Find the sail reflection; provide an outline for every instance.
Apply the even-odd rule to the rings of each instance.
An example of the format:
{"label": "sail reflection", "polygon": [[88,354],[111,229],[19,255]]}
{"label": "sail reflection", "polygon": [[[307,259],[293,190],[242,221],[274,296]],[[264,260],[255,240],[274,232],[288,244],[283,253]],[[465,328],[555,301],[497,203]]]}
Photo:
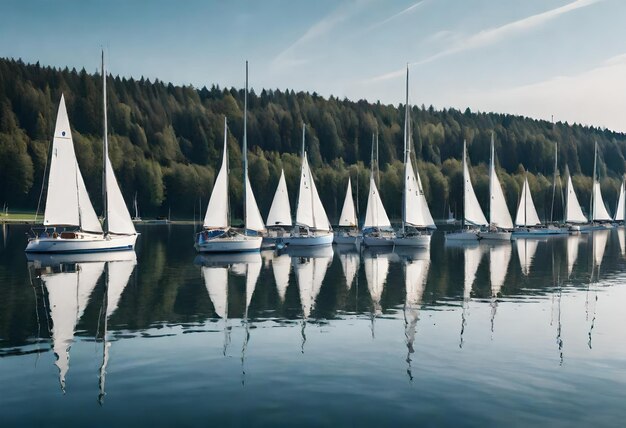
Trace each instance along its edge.
{"label": "sail reflection", "polygon": [[616,228],[615,229],[617,236],[620,250],[622,257],[626,257],[626,229],[622,226]]}
{"label": "sail reflection", "polygon": [[107,320],[117,309],[121,296],[136,263],[135,251],[100,254],[77,254],[73,255],[55,254],[28,254],[29,267],[34,269],[47,291],[50,317],[52,321],[52,346],[56,359],[55,364],[59,371],[59,382],[62,392],[66,392],[66,379],[70,366],[70,351],[73,344],[77,325],[83,315],[98,281],[107,267],[106,287],[104,306],[105,325],[103,359],[103,363],[100,370],[101,394],[104,395],[104,377],[108,360],[108,349],[111,345],[107,341]]}
{"label": "sail reflection", "polygon": [[469,245],[464,247],[464,286],[462,306],[461,330],[459,347],[463,348],[464,340],[464,334],[467,323],[467,318],[469,315],[469,302],[471,298],[472,289],[476,276],[484,251],[483,247],[478,245]]}
{"label": "sail reflection", "polygon": [[299,291],[303,317],[302,321],[301,332],[302,341],[301,346],[301,351],[304,352],[304,346],[306,342],[306,336],[305,329],[306,323],[311,314],[320,291],[327,270],[332,261],[333,255],[333,250],[331,246],[325,246],[311,249],[301,248],[288,249],[288,253],[292,258],[292,262],[296,275]]}
{"label": "sail reflection", "polygon": [[391,253],[381,252],[372,252],[368,250],[364,252],[364,266],[367,283],[372,302],[372,322],[371,326],[372,330],[372,337],[375,337],[374,324],[375,317],[382,314],[381,299],[389,269]]}
{"label": "sail reflection", "polygon": [[346,284],[348,292],[351,288],[359,268],[360,260],[359,254],[355,245],[336,245],[336,252],[340,260]]}
{"label": "sail reflection", "polygon": [[494,325],[497,308],[497,298],[505,281],[511,257],[512,249],[510,243],[499,245],[490,248],[490,271],[491,293],[491,332],[494,333]]}
{"label": "sail reflection", "polygon": [[417,323],[419,319],[419,313],[426,284],[430,262],[430,254],[429,249],[424,249],[408,256],[400,257],[404,259],[405,273],[405,302],[404,309],[405,335],[407,350],[407,355],[406,359],[407,365],[407,374],[410,380],[413,380],[411,363],[412,361],[411,356],[414,352],[414,345]]}
{"label": "sail reflection", "polygon": [[567,236],[567,260],[568,278],[571,277],[572,272],[577,260],[580,241],[581,235],[577,234]]}
{"label": "sail reflection", "polygon": [[537,239],[522,239],[518,238],[516,241],[516,247],[519,259],[522,272],[525,276],[528,276],[537,250],[538,244],[539,243]]}
{"label": "sail reflection", "polygon": [[280,254],[273,257],[271,261],[273,273],[278,294],[281,303],[285,302],[286,293],[289,283],[290,274],[291,268],[291,257],[287,254]]}

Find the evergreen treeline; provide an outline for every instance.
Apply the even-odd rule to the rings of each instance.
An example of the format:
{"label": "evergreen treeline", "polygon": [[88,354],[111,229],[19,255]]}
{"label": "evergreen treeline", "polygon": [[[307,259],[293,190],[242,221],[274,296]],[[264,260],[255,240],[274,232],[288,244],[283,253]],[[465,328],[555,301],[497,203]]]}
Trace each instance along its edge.
{"label": "evergreen treeline", "polygon": [[[243,90],[233,88],[177,86],[163,82],[110,77],[108,106],[111,159],[128,204],[136,192],[142,215],[163,215],[171,209],[172,215],[190,218],[202,203],[203,214],[221,158],[224,116],[228,117],[232,206],[233,216],[240,218],[242,182],[240,138],[243,132]],[[599,169],[604,197],[611,213],[615,206],[620,183],[625,170],[626,135],[603,129],[535,120],[507,114],[462,112],[454,109],[437,110],[423,106],[411,108],[415,153],[426,195],[435,218],[447,216],[448,207],[459,217],[462,204],[462,175],[460,162],[463,140],[467,140],[475,190],[483,207],[487,207],[490,132],[495,132],[498,172],[511,211],[514,216],[523,178],[527,174],[540,217],[550,217],[555,141],[558,145],[560,175],[569,168],[583,208],[589,206],[595,140],[599,145]],[[367,194],[372,134],[379,133],[380,188],[383,200],[392,219],[400,217],[403,168],[402,162],[404,106],[325,98],[313,93],[262,89],[261,93],[250,92],[248,125],[249,167],[252,184],[263,216],[267,215],[282,166],[285,172],[293,204],[296,198],[299,175],[302,121],[307,124],[307,148],[322,199],[332,221],[339,216],[349,174],[358,190],[360,212],[364,212]],[[35,209],[39,199],[60,95],[65,94],[79,163],[96,209],[100,207],[102,116],[101,77],[80,71],[30,65],[18,60],[0,59],[0,202],[12,208]],[[561,216],[561,197],[557,195],[555,218]]]}

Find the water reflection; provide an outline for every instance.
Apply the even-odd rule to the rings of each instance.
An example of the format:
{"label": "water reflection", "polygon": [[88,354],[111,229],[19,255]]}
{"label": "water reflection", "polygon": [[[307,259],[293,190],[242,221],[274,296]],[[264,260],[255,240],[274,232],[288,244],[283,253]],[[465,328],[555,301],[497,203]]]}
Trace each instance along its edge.
{"label": "water reflection", "polygon": [[[491,294],[491,305],[492,309],[491,314],[491,331],[493,334],[496,313],[498,304],[497,299],[505,282],[512,251],[511,246],[507,243],[495,245],[490,248],[490,272]],[[528,266],[530,269],[530,260]]]}
{"label": "water reflection", "polygon": [[66,392],[66,379],[70,366],[70,351],[73,344],[76,327],[83,315],[98,281],[106,269],[106,285],[102,309],[104,315],[103,360],[100,370],[100,399],[104,397],[105,376],[110,344],[107,333],[108,320],[117,308],[119,300],[128,281],[136,263],[136,256],[134,252],[120,252],[108,254],[59,255],[47,255],[29,254],[28,258],[30,267],[46,289],[51,324],[52,348],[56,358],[55,364],[59,372],[59,382],[62,392]]}
{"label": "water reflection", "polygon": [[392,255],[391,251],[387,252],[382,249],[378,251],[368,249],[364,251],[363,259],[365,274],[372,303],[371,320],[371,330],[372,338],[375,338],[375,318],[382,314],[381,300],[390,266],[390,259]]}
{"label": "water reflection", "polygon": [[[522,272],[526,276],[530,275],[530,271],[540,240],[531,238],[525,239],[516,239],[515,243],[516,247]],[[543,240],[542,242],[547,242],[547,240]]]}

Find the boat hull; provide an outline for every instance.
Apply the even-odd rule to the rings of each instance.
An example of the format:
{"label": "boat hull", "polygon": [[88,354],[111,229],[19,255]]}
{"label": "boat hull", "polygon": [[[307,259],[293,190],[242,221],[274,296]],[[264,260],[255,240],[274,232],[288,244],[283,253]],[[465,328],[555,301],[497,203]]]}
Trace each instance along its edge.
{"label": "boat hull", "polygon": [[364,236],[362,241],[365,246],[372,247],[382,247],[387,246],[392,247],[394,244],[394,236],[385,237],[387,236]]}
{"label": "boat hull", "polygon": [[479,235],[480,238],[485,240],[496,241],[510,241],[512,237],[512,232],[504,231],[490,231],[486,232],[480,232]]}
{"label": "boat hull", "polygon": [[79,238],[69,238],[69,239],[58,237],[32,238],[28,243],[25,251],[29,253],[85,253],[98,252],[121,251],[133,250],[138,235],[110,235],[106,236],[102,235],[82,234],[78,234]]}
{"label": "boat hull", "polygon": [[312,235],[295,235],[287,237],[282,239],[282,243],[290,247],[302,247],[323,246],[332,245],[333,239],[333,235],[331,231],[326,233],[316,233]]}
{"label": "boat hull", "polygon": [[448,241],[476,241],[480,239],[480,232],[477,230],[462,230],[464,231],[451,232],[446,234],[444,238]]}
{"label": "boat hull", "polygon": [[225,237],[218,237],[206,240],[202,243],[196,242],[195,247],[198,252],[203,253],[228,253],[245,252],[260,251],[263,239],[261,236],[255,236],[235,235],[237,236]]}
{"label": "boat hull", "polygon": [[417,247],[426,248],[430,246],[431,238],[431,234],[422,234],[424,235],[419,235],[400,237],[396,237],[393,241],[394,245],[398,247]]}
{"label": "boat hull", "polygon": [[337,244],[338,245],[358,245],[359,242],[361,237],[358,235],[352,235],[344,233],[338,233],[334,235],[333,239],[333,243]]}
{"label": "boat hull", "polygon": [[536,229],[529,228],[525,229],[521,229],[513,231],[513,238],[524,237],[524,238],[541,237],[560,235],[565,235],[570,233],[570,230],[567,228],[542,228]]}

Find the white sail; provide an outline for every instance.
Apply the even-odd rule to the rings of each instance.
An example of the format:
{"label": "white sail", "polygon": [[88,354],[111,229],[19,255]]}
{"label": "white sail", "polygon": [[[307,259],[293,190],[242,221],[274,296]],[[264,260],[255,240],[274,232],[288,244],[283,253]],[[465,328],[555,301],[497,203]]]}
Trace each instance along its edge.
{"label": "white sail", "polygon": [[488,223],[481,208],[474,191],[472,184],[467,159],[466,148],[464,141],[463,164],[464,192],[464,214],[465,222],[477,226],[487,226]]}
{"label": "white sail", "polygon": [[593,252],[595,265],[599,268],[601,265],[606,247],[610,230],[599,230],[592,233],[593,247]]}
{"label": "white sail", "polygon": [[352,192],[351,180],[349,177],[346,194],[344,202],[339,221],[339,226],[356,227],[357,225],[356,213],[353,199]]}
{"label": "white sail", "polygon": [[572,271],[577,259],[578,254],[579,240],[579,235],[572,235],[567,237],[567,257],[568,277],[571,276]]}
{"label": "white sail", "polygon": [[382,313],[380,304],[389,268],[389,260],[387,256],[383,254],[373,254],[364,258],[364,266],[368,287],[374,308],[374,313],[378,314]]}
{"label": "white sail", "polygon": [[116,234],[135,234],[136,231],[129,212],[118,184],[110,160],[107,155],[106,167],[107,169],[106,175],[107,215],[108,232]]}
{"label": "white sail", "polygon": [[612,219],[607,210],[604,202],[602,196],[600,183],[596,180],[593,184],[593,193],[594,191],[593,200],[593,221],[611,221]]}
{"label": "white sail", "polygon": [[104,263],[79,263],[75,272],[50,274],[43,274],[41,278],[47,290],[51,318],[53,326],[52,331],[53,350],[56,356],[56,364],[59,370],[59,380],[63,390],[65,386],[65,380],[69,367],[69,352],[74,340],[74,335],[77,324],[87,306],[91,294],[104,269]]}
{"label": "white sail", "polygon": [[223,319],[227,319],[228,315],[228,303],[227,299],[228,293],[228,268],[224,267],[209,267],[203,266],[202,269],[204,280],[210,299],[213,304],[216,314]]}
{"label": "white sail", "polygon": [[272,265],[273,273],[279,297],[281,302],[285,301],[286,292],[289,284],[289,279],[291,267],[291,260],[290,256],[286,254],[275,256],[272,260]]}
{"label": "white sail", "polygon": [[339,255],[345,279],[346,279],[346,286],[348,290],[350,290],[353,282],[358,270],[359,266],[359,257],[358,253],[354,252],[347,252],[349,253],[339,254]]}
{"label": "white sail", "polygon": [[501,289],[504,284],[508,270],[509,263],[511,258],[512,248],[510,244],[500,245],[490,248],[490,277],[492,296],[495,297],[499,294]]}
{"label": "white sail", "polygon": [[567,190],[566,209],[566,214],[565,221],[568,223],[587,223],[588,221],[586,217],[583,213],[579,202],[574,189],[572,181],[571,176],[568,176]]}
{"label": "white sail", "polygon": [[253,191],[251,187],[249,177],[246,173],[247,192],[246,190],[246,217],[245,221],[246,225],[246,229],[257,231],[261,231],[265,230],[265,225],[261,216]]}
{"label": "white sail", "polygon": [[431,213],[424,193],[419,171],[418,170],[416,174],[418,185],[419,193],[419,197],[421,201],[420,205],[422,210],[422,216],[424,220],[425,226],[430,229],[435,229],[437,228]]}
{"label": "white sail", "polygon": [[206,228],[229,228],[229,223],[228,215],[229,211],[228,186],[228,162],[227,139],[227,123],[225,117],[224,122],[224,146],[222,164],[214,185],[209,202],[203,225]]}
{"label": "white sail", "polygon": [[525,276],[529,275],[533,260],[538,246],[538,241],[530,239],[516,239],[516,246],[521,268],[522,272]]}
{"label": "white sail", "polygon": [[330,230],[330,224],[318,194],[310,169],[306,152],[304,154],[301,171],[299,196],[296,217],[296,224],[318,230],[322,230],[326,231]]}
{"label": "white sail", "polygon": [[61,96],[54,133],[48,181],[48,186],[44,219],[44,225],[58,225],[77,226],[86,231],[101,233],[102,229],[96,215],[86,190],[80,169],[77,162],[64,96]]}
{"label": "white sail", "polygon": [[365,220],[363,228],[390,228],[391,224],[384,207],[375,182],[373,172],[370,177],[370,188],[368,198]]}
{"label": "white sail", "polygon": [[291,226],[292,222],[291,215],[291,210],[288,193],[284,172],[284,170],[281,170],[281,174],[277,188],[270,209],[267,219],[267,226]]}
{"label": "white sail", "polygon": [[128,260],[114,261],[108,263],[107,303],[106,312],[106,316],[109,317],[116,311],[122,294],[129,281],[131,275],[137,263],[135,252],[131,252]]}
{"label": "white sail", "polygon": [[515,225],[518,226],[533,226],[540,225],[541,223],[534,204],[530,190],[527,178],[525,178],[517,213]]}
{"label": "white sail", "polygon": [[476,278],[476,274],[478,270],[483,254],[483,249],[479,246],[474,246],[464,248],[464,300],[468,300],[470,297],[473,284]]}
{"label": "white sail", "polygon": [[490,181],[489,185],[490,189],[490,199],[489,216],[490,224],[493,226],[504,229],[513,229],[513,224],[511,216],[507,206],[505,197],[495,169],[495,156],[493,135],[492,133],[491,146],[491,151],[490,170],[489,177]]}
{"label": "white sail", "polygon": [[[405,192],[404,205],[405,224],[416,227],[428,227],[430,225],[424,217],[425,211],[423,204],[425,200],[422,189],[419,185],[411,162],[407,160],[405,167]],[[425,210],[428,210],[427,205]]]}
{"label": "white sail", "polygon": [[625,195],[624,182],[622,182],[618,199],[618,201],[614,217],[614,221],[624,221],[625,219],[625,212],[626,208],[625,199]]}

